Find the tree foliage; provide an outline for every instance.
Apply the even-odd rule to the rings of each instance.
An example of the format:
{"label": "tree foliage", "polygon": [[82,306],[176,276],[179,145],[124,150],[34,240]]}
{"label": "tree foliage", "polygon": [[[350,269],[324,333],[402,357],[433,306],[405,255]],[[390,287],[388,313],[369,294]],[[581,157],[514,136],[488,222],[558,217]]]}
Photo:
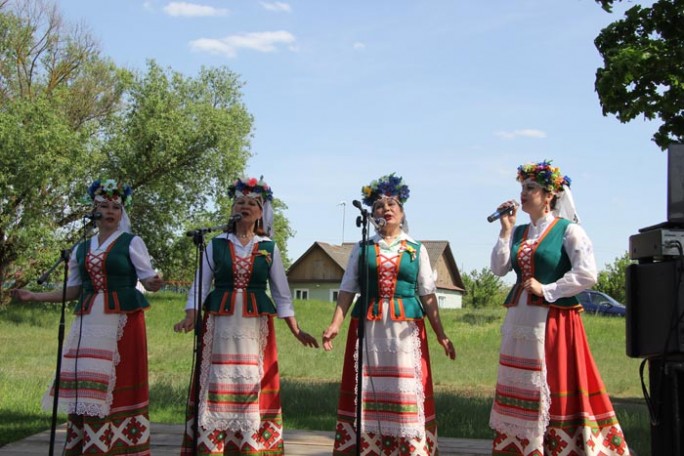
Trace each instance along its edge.
{"label": "tree foliage", "polygon": [[[242,82],[227,68],[202,68],[196,76],[186,76],[151,62],[139,73],[118,67],[100,53],[93,38],[81,28],[65,26],[56,7],[39,0],[16,2],[0,0],[0,294],[7,280],[23,286],[58,258],[60,250],[69,247],[81,235],[82,217],[91,207],[84,199],[86,186],[97,177],[112,177],[133,186],[133,203],[128,209],[134,232],[144,238],[156,266],[169,279],[190,279],[193,273],[194,245],[183,235],[188,228],[220,224],[231,213],[226,186],[237,176],[242,174],[251,155],[250,143],[253,120],[241,98]],[[286,256],[286,241],[292,234],[283,212],[286,206],[278,200],[274,201],[276,238]]]}
{"label": "tree foliage", "polygon": [[243,172],[248,158],[252,118],[241,101],[240,84],[236,75],[225,68],[202,69],[197,77],[186,77],[177,72],[162,69],[151,60],[144,75],[134,75],[126,94],[125,106],[107,126],[104,142],[105,158],[101,164],[100,174],[124,180],[134,188],[133,203],[129,212],[135,232],[144,238],[157,267],[163,268],[173,255],[170,251],[188,228],[201,223],[217,224],[228,217],[231,205],[226,196],[228,184]]}
{"label": "tree foliage", "polygon": [[[113,79],[115,71],[106,60],[100,58],[88,35],[64,28],[56,8],[40,2],[20,2],[18,10],[9,2],[0,3],[0,161],[2,168],[0,175],[0,287],[9,276],[21,283],[29,275],[25,272],[44,266],[49,261],[40,254],[53,246],[56,238],[68,239],[70,230],[66,223],[60,225],[57,220],[73,220],[81,208],[74,205],[74,186],[69,177],[81,178],[87,170],[95,120],[106,116],[116,107],[111,95],[119,87],[99,84]],[[87,117],[79,116],[76,108],[88,104],[99,107]],[[70,92],[69,87],[79,88],[90,85],[90,91]],[[96,79],[86,68],[98,68],[99,75]]]}
{"label": "tree foliage", "polygon": [[[661,149],[666,149],[670,143],[684,141],[684,52],[684,0],[656,0],[651,7],[634,6],[627,10],[623,19],[617,20],[602,30],[595,40],[595,44],[604,61],[604,67],[597,69],[595,85],[603,110],[603,115],[614,114],[622,122],[628,122],[641,115],[650,120],[659,119],[661,124],[652,138]],[[596,0],[606,10],[610,12],[616,0]]]}
{"label": "tree foliage", "polygon": [[594,288],[611,296],[622,303],[626,303],[626,270],[628,266],[635,262],[629,259],[628,252],[625,252],[622,257],[617,257],[612,264],[607,264],[604,270],[600,271],[598,275],[598,281]]}
{"label": "tree foliage", "polygon": [[465,284],[466,293],[463,298],[464,307],[480,308],[485,307],[493,307],[501,305],[505,296],[506,288],[501,278],[495,275],[488,268],[484,268],[479,271],[475,270],[462,274],[463,283]]}

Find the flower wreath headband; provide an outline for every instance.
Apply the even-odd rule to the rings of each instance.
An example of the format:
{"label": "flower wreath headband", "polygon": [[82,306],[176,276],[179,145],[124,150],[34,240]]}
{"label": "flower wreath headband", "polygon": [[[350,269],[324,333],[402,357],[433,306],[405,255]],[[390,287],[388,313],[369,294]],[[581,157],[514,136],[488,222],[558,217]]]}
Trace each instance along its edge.
{"label": "flower wreath headband", "polygon": [[536,163],[532,162],[519,166],[517,172],[517,181],[522,182],[527,179],[531,179],[541,186],[541,187],[550,192],[559,192],[564,190],[564,187],[569,187],[571,183],[571,179],[567,176],[562,175],[559,168],[551,165],[551,160],[546,160]]}
{"label": "flower wreath headband", "polygon": [[228,188],[228,194],[231,199],[235,199],[242,196],[253,198],[258,201],[262,209],[262,213],[261,224],[264,231],[269,237],[273,235],[273,223],[274,215],[272,206],[273,194],[271,187],[263,180],[263,175],[259,179],[243,177],[237,178]]}
{"label": "flower wreath headband", "polygon": [[132,190],[130,186],[116,181],[115,179],[97,179],[88,187],[87,192],[90,199],[94,201],[99,196],[100,196],[110,200],[120,197],[122,203],[126,206],[130,205],[132,198]]}
{"label": "flower wreath headband", "polygon": [[236,198],[242,196],[254,198],[263,201],[261,202],[272,201],[273,197],[273,193],[269,185],[264,181],[262,175],[258,180],[254,177],[249,178],[245,177],[241,177],[236,179],[233,184],[229,185],[228,190],[228,194],[230,198]]}
{"label": "flower wreath headband", "polygon": [[363,203],[371,207],[379,199],[385,197],[394,197],[402,206],[407,200],[410,193],[408,186],[404,183],[402,178],[392,173],[391,174],[383,176],[378,179],[374,180],[368,185],[362,187]]}

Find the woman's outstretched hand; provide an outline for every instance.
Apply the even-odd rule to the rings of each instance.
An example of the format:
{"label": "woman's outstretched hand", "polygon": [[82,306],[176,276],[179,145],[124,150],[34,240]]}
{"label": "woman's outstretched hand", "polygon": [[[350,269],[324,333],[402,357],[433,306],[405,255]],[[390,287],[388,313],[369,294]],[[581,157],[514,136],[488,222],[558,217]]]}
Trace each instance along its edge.
{"label": "woman's outstretched hand", "polygon": [[445,353],[450,359],[455,360],[457,355],[455,348],[452,342],[447,337],[443,337],[438,339],[439,343],[444,347]]}
{"label": "woman's outstretched hand", "polygon": [[174,332],[184,332],[186,333],[194,329],[195,325],[195,321],[196,315],[195,310],[186,310],[186,315],[184,319],[174,325]]}
{"label": "woman's outstretched hand", "polygon": [[303,330],[299,329],[298,333],[295,334],[295,336],[299,341],[302,345],[314,348],[318,348],[319,346],[318,341],[312,336]]}

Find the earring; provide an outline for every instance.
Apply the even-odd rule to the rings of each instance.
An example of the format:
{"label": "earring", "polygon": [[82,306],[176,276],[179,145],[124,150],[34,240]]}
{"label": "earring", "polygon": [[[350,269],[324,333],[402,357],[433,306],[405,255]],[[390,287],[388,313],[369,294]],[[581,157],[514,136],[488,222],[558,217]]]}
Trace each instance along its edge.
{"label": "earring", "polygon": [[546,204],[544,210],[545,213],[548,214],[550,209],[548,204]]}

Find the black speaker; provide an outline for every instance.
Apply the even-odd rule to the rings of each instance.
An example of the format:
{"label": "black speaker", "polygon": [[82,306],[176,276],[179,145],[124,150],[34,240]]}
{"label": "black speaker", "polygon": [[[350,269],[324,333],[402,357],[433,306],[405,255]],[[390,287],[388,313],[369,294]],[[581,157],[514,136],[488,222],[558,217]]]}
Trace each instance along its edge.
{"label": "black speaker", "polygon": [[626,272],[627,311],[626,316],[626,351],[628,356],[636,358],[657,356],[665,354],[684,353],[684,287],[682,287],[682,261],[667,261],[629,265]]}
{"label": "black speaker", "polygon": [[684,363],[681,355],[673,355],[674,360],[665,361],[660,358],[652,358],[648,359],[649,371],[650,397],[654,419],[651,423],[651,455],[656,456],[681,456],[684,449],[684,424],[682,412],[684,408]]}

